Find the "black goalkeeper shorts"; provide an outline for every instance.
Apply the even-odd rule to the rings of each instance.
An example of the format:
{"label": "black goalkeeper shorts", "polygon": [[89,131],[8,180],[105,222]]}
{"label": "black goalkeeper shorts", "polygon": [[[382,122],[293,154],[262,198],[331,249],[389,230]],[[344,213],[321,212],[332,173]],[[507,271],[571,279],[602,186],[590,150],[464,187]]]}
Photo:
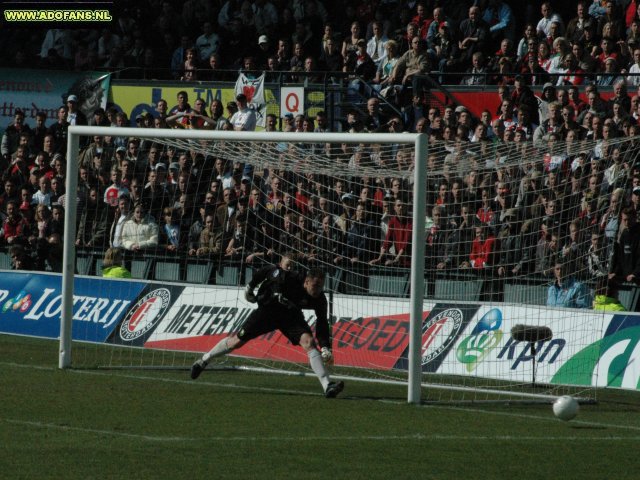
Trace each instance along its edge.
{"label": "black goalkeeper shorts", "polygon": [[303,333],[312,334],[311,330],[300,310],[288,308],[275,303],[274,305],[262,306],[253,311],[248,317],[237,334],[238,338],[244,342],[248,341],[275,330],[279,330],[282,334],[286,336],[293,345],[299,345],[300,339]]}

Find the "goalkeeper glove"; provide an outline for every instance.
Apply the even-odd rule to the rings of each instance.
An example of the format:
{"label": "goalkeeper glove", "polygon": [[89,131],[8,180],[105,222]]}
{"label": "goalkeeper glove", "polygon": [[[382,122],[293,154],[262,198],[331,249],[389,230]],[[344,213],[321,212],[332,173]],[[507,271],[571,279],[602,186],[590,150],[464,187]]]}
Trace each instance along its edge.
{"label": "goalkeeper glove", "polygon": [[329,348],[325,347],[322,347],[321,352],[321,356],[324,363],[331,363],[333,360],[333,356],[332,352]]}
{"label": "goalkeeper glove", "polygon": [[255,303],[257,299],[253,291],[253,289],[248,283],[245,288],[245,291],[244,296],[247,302],[251,303]]}

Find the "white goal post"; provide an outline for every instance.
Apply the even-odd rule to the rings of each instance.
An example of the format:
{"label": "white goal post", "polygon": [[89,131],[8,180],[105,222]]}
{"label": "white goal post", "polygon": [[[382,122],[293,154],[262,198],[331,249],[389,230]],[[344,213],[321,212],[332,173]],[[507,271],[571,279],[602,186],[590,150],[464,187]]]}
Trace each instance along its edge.
{"label": "white goal post", "polygon": [[[277,142],[320,144],[348,144],[371,143],[387,145],[392,144],[411,146],[416,160],[413,175],[412,221],[413,225],[411,242],[413,246],[410,269],[410,320],[407,399],[409,403],[420,403],[422,370],[421,357],[421,333],[423,317],[425,257],[425,244],[424,239],[426,211],[427,158],[428,154],[427,134],[381,134],[245,132],[194,130],[174,130],[77,126],[70,126],[68,132],[66,183],[66,192],[76,192],[78,187],[78,156],[81,136],[104,136],[133,137],[145,139],[173,139],[185,141],[222,141]],[[59,368],[71,367],[72,325],[74,298],[74,281],[76,254],[75,244],[77,200],[75,195],[66,195],[65,236],[63,256],[62,291],[62,306],[60,324]]]}

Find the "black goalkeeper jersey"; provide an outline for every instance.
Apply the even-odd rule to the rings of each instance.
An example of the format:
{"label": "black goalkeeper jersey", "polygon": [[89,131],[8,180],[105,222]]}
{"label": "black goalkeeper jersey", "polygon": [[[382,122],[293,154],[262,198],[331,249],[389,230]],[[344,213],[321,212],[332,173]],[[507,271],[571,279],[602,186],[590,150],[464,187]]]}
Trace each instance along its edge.
{"label": "black goalkeeper jersey", "polygon": [[267,266],[256,272],[249,284],[252,289],[258,287],[257,302],[260,307],[266,307],[278,302],[275,295],[280,294],[292,304],[293,308],[314,310],[316,317],[316,338],[320,347],[331,348],[331,333],[327,317],[328,307],[327,299],[324,293],[316,298],[310,296],[304,288],[305,273],[298,271],[286,271],[276,266]]}

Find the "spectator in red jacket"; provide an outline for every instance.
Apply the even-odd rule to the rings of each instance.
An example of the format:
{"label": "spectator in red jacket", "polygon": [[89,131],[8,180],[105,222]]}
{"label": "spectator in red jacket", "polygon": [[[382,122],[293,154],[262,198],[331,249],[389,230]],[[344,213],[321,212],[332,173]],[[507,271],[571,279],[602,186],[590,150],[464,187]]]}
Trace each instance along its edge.
{"label": "spectator in red jacket", "polygon": [[[390,219],[386,236],[379,256],[369,262],[371,265],[380,264],[384,259],[384,265],[389,266],[399,266],[406,267],[410,266],[411,256],[411,246],[412,224],[411,218],[407,217],[407,206],[402,199],[397,198],[394,203],[395,216]],[[392,256],[389,252],[393,246],[394,253]]]}
{"label": "spectator in red jacket", "polygon": [[486,226],[477,226],[475,229],[475,237],[472,242],[472,247],[468,262],[464,262],[461,264],[461,268],[470,268],[481,270],[492,266],[494,262],[494,255],[496,238]]}
{"label": "spectator in red jacket", "polygon": [[4,222],[3,227],[3,237],[5,242],[9,245],[13,245],[23,243],[26,239],[26,233],[25,228],[27,225],[24,220],[19,211],[18,203],[12,200],[7,203],[6,214],[7,212],[7,217]]}

